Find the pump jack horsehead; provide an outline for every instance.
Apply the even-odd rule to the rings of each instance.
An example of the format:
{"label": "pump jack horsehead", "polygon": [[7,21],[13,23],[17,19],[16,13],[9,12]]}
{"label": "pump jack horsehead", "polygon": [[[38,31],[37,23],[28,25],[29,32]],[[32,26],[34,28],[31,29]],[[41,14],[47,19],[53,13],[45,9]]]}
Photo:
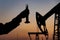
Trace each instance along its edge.
{"label": "pump jack horsehead", "polygon": [[19,26],[22,21],[22,18],[26,18],[26,22],[24,23],[30,23],[29,20],[29,12],[28,5],[26,5],[26,9],[24,10],[18,15],[13,19],[11,19],[13,20],[5,24],[1,23],[0,24],[0,35],[7,34],[17,27],[18,26]]}
{"label": "pump jack horsehead", "polygon": [[[45,20],[42,18],[45,16],[43,16],[37,12],[36,13],[36,19],[38,27],[40,30],[40,31],[46,35],[48,35],[48,32],[46,26]],[[41,27],[41,26],[43,26],[44,32]]]}

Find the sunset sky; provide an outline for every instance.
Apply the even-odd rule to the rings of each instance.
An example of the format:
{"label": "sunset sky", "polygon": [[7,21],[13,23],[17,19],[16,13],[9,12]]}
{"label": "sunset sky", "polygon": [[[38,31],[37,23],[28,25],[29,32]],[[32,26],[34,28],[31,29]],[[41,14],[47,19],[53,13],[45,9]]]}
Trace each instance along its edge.
{"label": "sunset sky", "polygon": [[[38,27],[36,21],[36,12],[38,12],[42,15],[44,16],[44,15],[56,5],[60,2],[60,0],[0,0],[0,23],[3,23],[4,24],[11,21],[11,20],[24,10],[26,6],[26,4],[28,4],[30,12],[29,18],[30,22],[29,24],[25,24],[24,21],[25,23],[25,19],[22,19],[22,21],[18,27],[10,32],[9,34],[4,35],[0,35],[0,40],[29,40],[28,32],[37,32],[38,31]],[[49,40],[52,40],[53,33],[54,27],[54,14],[46,20],[46,26],[48,30],[49,34]]]}

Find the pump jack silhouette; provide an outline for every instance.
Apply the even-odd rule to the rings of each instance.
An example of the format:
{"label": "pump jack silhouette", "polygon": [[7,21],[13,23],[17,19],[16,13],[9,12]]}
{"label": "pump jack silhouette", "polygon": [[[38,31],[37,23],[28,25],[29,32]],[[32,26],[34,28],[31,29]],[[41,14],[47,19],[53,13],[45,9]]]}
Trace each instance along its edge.
{"label": "pump jack silhouette", "polygon": [[54,7],[45,15],[44,16],[44,20],[47,20],[51,15],[55,14],[54,23],[54,29],[53,40],[60,40],[60,3],[59,3]]}
{"label": "pump jack silhouette", "polygon": [[[38,27],[39,28],[41,32],[28,32],[28,33],[30,40],[32,40],[31,35],[33,34],[37,35],[35,36],[35,40],[39,40],[39,34],[41,34],[45,35],[46,39],[47,40],[48,40],[48,32],[46,26],[45,19],[44,21],[44,16],[43,16],[37,12],[36,13],[36,20]],[[44,29],[44,32],[43,29],[41,27],[42,25]]]}
{"label": "pump jack silhouette", "polygon": [[7,34],[17,27],[18,26],[19,26],[22,21],[22,18],[26,18],[26,22],[24,23],[30,23],[29,18],[29,12],[28,5],[26,5],[26,9],[24,10],[18,15],[13,19],[11,19],[13,20],[5,24],[1,23],[0,24],[0,35]]}
{"label": "pump jack silhouette", "polygon": [[[48,33],[46,26],[46,24],[44,18],[43,17],[45,16],[43,16],[37,12],[36,13],[36,18],[37,24],[39,28],[42,33]],[[41,27],[42,25],[44,29],[44,32]]]}
{"label": "pump jack silhouette", "polygon": [[[54,29],[53,40],[60,40],[60,4],[59,2],[56,6],[51,9],[48,13],[43,16],[41,15],[37,12],[36,13],[36,18],[37,24],[43,34],[43,32],[41,26],[42,24],[45,28],[46,24],[45,22],[51,15],[55,14],[54,25]],[[58,23],[56,25],[56,19]],[[47,28],[46,31],[47,33]],[[56,28],[57,28],[57,29],[56,30]]]}
{"label": "pump jack silhouette", "polygon": [[43,25],[45,28],[46,24],[45,21],[52,15],[58,13],[60,9],[59,10],[60,4],[60,3],[53,8],[45,15],[43,16],[37,12],[36,13],[36,19],[38,26],[40,29],[43,33],[43,29],[42,31],[41,27],[39,27],[39,26]]}

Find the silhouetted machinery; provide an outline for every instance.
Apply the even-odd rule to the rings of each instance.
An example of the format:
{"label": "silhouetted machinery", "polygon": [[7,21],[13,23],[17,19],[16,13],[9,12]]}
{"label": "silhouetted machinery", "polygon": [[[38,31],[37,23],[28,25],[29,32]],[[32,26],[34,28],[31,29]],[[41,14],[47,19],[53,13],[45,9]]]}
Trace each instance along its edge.
{"label": "silhouetted machinery", "polygon": [[54,29],[53,40],[60,40],[60,3],[58,3],[55,7],[50,10],[45,16],[44,14],[44,19],[46,20],[48,18],[52,15],[55,14],[54,23]]}
{"label": "silhouetted machinery", "polygon": [[5,24],[1,23],[0,24],[0,35],[7,34],[17,27],[18,26],[19,26],[22,21],[23,18],[27,18],[26,19],[25,23],[30,23],[29,18],[29,12],[30,14],[29,10],[28,5],[26,5],[26,9],[24,10],[18,15],[9,22]]}
{"label": "silhouetted machinery", "polygon": [[[60,3],[59,3],[49,11],[46,15],[42,16],[37,12],[36,11],[36,16],[37,24],[41,31],[41,33],[39,32],[30,32],[28,33],[31,40],[30,34],[31,35],[32,34],[36,34],[36,40],[39,40],[39,38],[38,34],[44,34],[46,36],[47,34],[47,39],[46,40],[48,39],[48,32],[46,28],[46,23],[45,22],[51,15],[55,14],[54,23],[54,29],[53,40],[60,40]],[[41,28],[41,25],[45,26],[44,27],[44,32]]]}
{"label": "silhouetted machinery", "polygon": [[[48,32],[46,26],[45,20],[44,20],[42,15],[40,15],[37,11],[36,13],[36,19],[38,27],[39,28],[41,32],[28,32],[30,39],[31,40],[32,40],[30,35],[33,34],[37,35],[36,36],[35,40],[40,40],[39,37],[40,34],[45,35],[46,39],[47,40],[48,40]],[[44,32],[41,27],[42,25],[44,29]]]}
{"label": "silhouetted machinery", "polygon": [[[38,13],[37,11],[36,14],[36,19],[38,27],[41,31],[42,32],[28,32],[30,39],[31,40],[31,36],[29,35],[34,34],[36,35],[36,40],[39,40],[39,34],[41,34],[45,35],[46,39],[47,40],[48,40],[48,31],[46,27],[46,23],[45,23],[48,18],[52,15],[55,14],[54,23],[54,29],[53,40],[60,40],[60,3],[58,3],[55,7],[50,10],[47,14],[43,16]],[[10,32],[18,26],[22,20],[22,18],[26,18],[26,22],[24,23],[30,23],[29,18],[29,12],[28,5],[27,5],[25,10],[21,12],[18,16],[13,19],[11,19],[13,20],[5,24],[0,23],[0,35],[4,34],[8,34]],[[42,30],[41,26],[43,26],[43,29],[45,30]]]}

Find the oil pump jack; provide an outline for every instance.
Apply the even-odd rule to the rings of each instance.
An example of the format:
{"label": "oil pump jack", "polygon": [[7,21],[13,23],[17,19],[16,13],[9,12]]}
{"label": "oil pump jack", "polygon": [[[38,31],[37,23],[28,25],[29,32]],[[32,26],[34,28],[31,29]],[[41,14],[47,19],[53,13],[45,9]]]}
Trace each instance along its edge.
{"label": "oil pump jack", "polygon": [[[54,34],[53,34],[53,40],[60,40],[60,3],[57,4],[57,5],[50,10],[48,13],[44,15],[43,19],[42,19],[43,21],[40,22],[41,26],[43,22],[45,23],[44,21],[46,21],[51,15],[55,14],[55,18],[54,18]],[[44,19],[44,20],[43,19]],[[38,23],[39,24],[39,23]],[[43,25],[44,25],[44,24]]]}
{"label": "oil pump jack", "polygon": [[[38,27],[42,25],[45,26],[45,22],[51,15],[55,14],[54,23],[54,29],[53,40],[60,40],[60,3],[59,3],[54,7],[46,14],[41,18],[40,17],[42,16],[39,16],[40,19],[36,19],[38,20],[37,25],[38,23]],[[41,26],[40,29],[42,32]],[[38,16],[36,17],[38,18]],[[37,14],[36,13],[36,15],[37,15]],[[39,22],[40,22],[40,23],[39,24]],[[47,31],[47,30],[46,29],[46,31]]]}
{"label": "oil pump jack", "polygon": [[[29,35],[33,34],[37,35],[35,36],[35,40],[40,40],[39,37],[40,33],[41,34],[45,35],[46,39],[47,40],[48,40],[48,32],[46,26],[45,20],[42,18],[45,16],[43,16],[37,12],[36,13],[36,19],[38,27],[39,28],[41,32],[28,32],[30,39],[31,40],[31,36]],[[43,26],[44,32],[41,27],[41,26]],[[42,39],[43,39],[43,38],[42,37]]]}
{"label": "oil pump jack", "polygon": [[[31,34],[36,34],[36,38],[38,39],[35,40],[39,40],[39,38],[38,34],[42,34],[48,35],[48,30],[47,32],[46,26],[45,28],[46,24],[47,23],[45,23],[48,18],[52,15],[55,14],[54,23],[54,31],[53,36],[53,40],[60,40],[60,4],[59,2],[56,6],[51,9],[48,13],[43,16],[41,16],[37,11],[36,14],[36,18],[37,24],[40,29],[42,33],[36,32],[35,33],[33,32],[28,33],[30,37],[30,33]],[[41,24],[42,25],[44,26],[44,32],[41,28]],[[30,38],[30,39],[31,39],[32,38]],[[46,34],[46,33],[47,33],[47,34]]]}
{"label": "oil pump jack", "polygon": [[54,7],[45,15],[44,16],[44,20],[47,20],[51,15],[55,14],[54,23],[54,29],[53,40],[60,40],[60,3],[59,3]]}

